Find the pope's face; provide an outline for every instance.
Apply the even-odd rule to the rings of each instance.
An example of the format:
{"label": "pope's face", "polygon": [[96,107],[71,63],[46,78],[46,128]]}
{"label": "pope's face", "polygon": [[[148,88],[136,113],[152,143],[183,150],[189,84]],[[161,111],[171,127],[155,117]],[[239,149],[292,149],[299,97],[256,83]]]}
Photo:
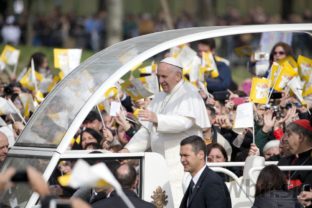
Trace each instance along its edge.
{"label": "pope's face", "polygon": [[170,93],[172,90],[181,79],[181,77],[180,73],[176,70],[169,64],[164,63],[160,63],[159,68],[158,66],[157,74],[159,81],[160,84],[162,88],[165,93]]}

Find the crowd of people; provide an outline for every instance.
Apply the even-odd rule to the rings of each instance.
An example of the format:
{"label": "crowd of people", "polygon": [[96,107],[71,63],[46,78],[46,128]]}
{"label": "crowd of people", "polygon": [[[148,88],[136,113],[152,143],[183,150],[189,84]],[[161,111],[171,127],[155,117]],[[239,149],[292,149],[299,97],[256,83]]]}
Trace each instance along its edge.
{"label": "crowd of people", "polygon": [[[197,41],[195,49],[197,53],[195,58],[205,71],[204,76],[197,79],[205,84],[197,83],[194,87],[191,73],[184,73],[184,65],[170,52],[160,61],[155,72],[161,91],[155,92],[153,96],[135,99],[117,86],[117,92],[107,98],[108,104],[113,101],[121,103],[122,107],[116,116],[111,115],[104,104],[104,109],[97,106],[88,114],[72,141],[69,149],[76,150],[90,150],[102,152],[135,152],[152,151],[161,154],[165,159],[169,168],[169,182],[174,195],[175,206],[188,207],[231,207],[231,200],[224,183],[232,179],[221,175],[217,175],[206,166],[206,161],[211,162],[245,161],[248,156],[263,155],[267,161],[278,161],[278,165],[312,165],[312,132],[311,101],[308,94],[303,100],[295,92],[289,93],[290,89],[285,86],[280,91],[274,90],[270,93],[266,104],[253,103],[254,124],[239,131],[234,127],[238,105],[250,102],[250,95],[251,87],[237,86],[232,79],[231,71],[227,61],[216,55],[216,45],[213,39]],[[286,203],[290,207],[294,207],[299,203],[305,206],[311,206],[311,189],[301,192],[303,185],[312,184],[312,171],[290,171],[283,173],[275,166],[268,166],[260,173],[256,187],[254,207],[268,207],[264,203],[276,198],[276,203],[285,196],[294,204]],[[18,78],[13,77],[12,82],[2,88],[2,97],[14,104],[26,121],[31,116],[32,110],[26,107],[22,100],[22,94],[30,94],[37,106],[42,101],[36,90],[28,86]],[[134,194],[138,186],[136,174],[130,173],[138,164],[134,162],[123,162],[112,165],[111,169],[118,180],[128,192],[131,201],[141,207],[152,207],[153,205],[141,201]],[[290,45],[278,41],[273,47],[269,55],[270,67],[263,77],[278,77],[277,73],[272,76],[274,63],[282,63],[296,57]],[[89,189],[87,193],[88,197],[85,201],[95,207],[104,206],[119,206],[120,201],[113,190],[105,190],[105,194],[96,201],[93,196],[104,190]],[[50,80],[60,80],[59,75],[48,68],[46,57],[39,52],[31,56],[35,72]],[[10,113],[2,116],[5,122],[13,125],[13,133],[15,140],[25,126],[21,120]],[[60,161],[56,174],[62,175],[70,174],[74,163],[70,161]],[[0,160],[4,161],[9,146],[7,136],[0,133]],[[183,170],[190,173],[192,179],[183,197]],[[81,191],[65,189],[55,182],[62,190],[62,196],[82,196]],[[300,68],[300,75],[311,82],[311,65],[306,74]],[[242,176],[242,168],[228,168],[238,176]],[[253,63],[257,61],[251,56],[249,68],[256,67]],[[119,175],[125,172],[131,176],[124,177]],[[123,178],[128,181],[129,177],[133,179],[124,183]],[[50,91],[44,91],[42,97]],[[12,185],[4,183],[4,187]],[[194,196],[192,191],[199,193]],[[42,79],[38,79],[39,86]],[[30,60],[28,68],[32,65]],[[210,54],[212,59],[207,58]],[[276,182],[271,186],[272,181]]]}
{"label": "crowd of people", "polygon": [[[90,16],[80,16],[73,12],[63,13],[60,7],[55,7],[53,11],[49,14],[41,14],[36,15],[32,23],[33,35],[31,38],[33,46],[43,46],[71,48],[86,48],[94,51],[98,51],[106,47],[107,25],[107,11],[101,10]],[[282,20],[280,16],[276,15],[268,15],[263,8],[259,7],[251,8],[247,16],[242,16],[237,8],[230,7],[224,16],[219,15],[215,20],[216,22],[212,25],[232,25],[255,24],[297,23],[311,22],[311,11],[307,9],[302,15],[296,14],[291,14],[287,20]],[[156,16],[146,12],[141,14],[126,14],[123,20],[123,39],[127,39],[141,35],[167,30],[169,29],[166,23],[164,13],[159,11]],[[15,44],[26,44],[27,38],[27,22],[30,17],[25,13],[14,16],[10,15],[0,17],[1,42]],[[184,11],[172,21],[175,29],[199,26],[207,26],[207,23],[192,16],[189,12]]]}

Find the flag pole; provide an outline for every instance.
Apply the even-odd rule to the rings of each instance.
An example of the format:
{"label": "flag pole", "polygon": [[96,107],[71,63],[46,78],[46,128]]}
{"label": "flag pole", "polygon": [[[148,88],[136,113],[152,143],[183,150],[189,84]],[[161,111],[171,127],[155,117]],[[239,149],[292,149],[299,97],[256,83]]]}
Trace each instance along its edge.
{"label": "flag pole", "polygon": [[18,55],[16,62],[15,66],[14,64],[13,74],[16,78],[17,65],[18,65],[19,56]]}
{"label": "flag pole", "polygon": [[26,125],[26,122],[22,115],[21,115],[19,111],[15,106],[9,98],[8,100],[7,100],[9,105],[10,105],[13,110],[14,108],[14,110],[21,119],[24,124]]}
{"label": "flag pole", "polygon": [[11,113],[9,115],[13,122],[15,123],[16,122],[14,118]]}
{"label": "flag pole", "polygon": [[106,124],[105,126],[104,120],[98,105],[96,105],[98,112],[100,116],[103,127],[103,129],[106,129]]}
{"label": "flag pole", "polygon": [[[272,95],[274,88],[276,85],[278,77],[279,77],[282,70],[281,71],[281,66],[279,65],[278,71],[278,75],[277,76],[274,80],[274,84],[271,89],[269,93],[268,98],[267,105],[269,103],[271,95]],[[271,76],[273,76],[271,73],[270,78],[271,81]],[[272,69],[271,72],[272,74]]]}
{"label": "flag pole", "polygon": [[[253,144],[255,144],[255,121],[254,112],[255,106],[253,102],[252,101],[252,106],[253,106],[252,110],[253,114],[253,119],[254,117],[252,124],[253,122],[252,130],[253,128]],[[255,113],[257,113],[256,111]]]}
{"label": "flag pole", "polygon": [[123,119],[127,120],[127,116],[123,114],[123,110],[121,102],[119,95],[119,91],[117,91],[117,101],[121,104],[120,107],[120,113],[121,111],[120,115],[124,118]]}
{"label": "flag pole", "polygon": [[34,84],[35,92],[37,93],[38,90],[36,77],[35,74],[34,60],[32,58],[31,60],[31,70],[32,76],[34,79]]}

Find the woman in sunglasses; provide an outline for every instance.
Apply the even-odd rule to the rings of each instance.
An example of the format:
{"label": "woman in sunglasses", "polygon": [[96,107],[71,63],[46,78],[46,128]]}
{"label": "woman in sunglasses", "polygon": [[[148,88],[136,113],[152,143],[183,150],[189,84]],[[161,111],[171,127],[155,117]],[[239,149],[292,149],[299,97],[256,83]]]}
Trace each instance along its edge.
{"label": "woman in sunglasses", "polygon": [[270,53],[269,59],[270,63],[270,68],[274,61],[275,62],[281,60],[287,57],[288,56],[290,56],[294,58],[294,55],[293,50],[290,45],[284,42],[277,42],[273,47]]}
{"label": "woman in sunglasses", "polygon": [[[284,42],[277,42],[273,47],[271,50],[270,54],[265,54],[267,53],[262,54],[263,52],[258,53],[259,58],[256,58],[256,53],[255,53],[251,56],[247,66],[249,71],[250,72],[258,76],[262,76],[267,77],[269,74],[271,66],[274,62],[281,60],[287,57],[288,56],[295,58],[294,55],[293,50],[290,45]],[[269,65],[268,69],[266,69],[262,67],[258,67],[256,66],[256,62],[261,61],[266,61],[269,60]]]}

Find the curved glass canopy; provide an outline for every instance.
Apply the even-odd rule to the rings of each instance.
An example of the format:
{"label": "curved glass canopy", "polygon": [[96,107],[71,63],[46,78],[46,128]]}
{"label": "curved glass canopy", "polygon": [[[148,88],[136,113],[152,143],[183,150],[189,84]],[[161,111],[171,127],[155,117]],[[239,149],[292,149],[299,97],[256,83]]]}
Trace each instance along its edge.
{"label": "curved glass canopy", "polygon": [[235,34],[249,33],[283,31],[307,31],[312,30],[312,24],[286,24],[282,25],[264,25],[242,26],[216,27],[203,27],[174,30],[156,33],[135,38],[116,44],[96,54],[80,65],[60,82],[54,90],[47,97],[32,117],[16,143],[16,146],[41,147],[55,148],[59,145],[58,152],[64,151],[81,123],[88,113],[107,89],[111,86],[133,67],[153,56],[172,47],[185,43],[207,38],[217,37]]}

